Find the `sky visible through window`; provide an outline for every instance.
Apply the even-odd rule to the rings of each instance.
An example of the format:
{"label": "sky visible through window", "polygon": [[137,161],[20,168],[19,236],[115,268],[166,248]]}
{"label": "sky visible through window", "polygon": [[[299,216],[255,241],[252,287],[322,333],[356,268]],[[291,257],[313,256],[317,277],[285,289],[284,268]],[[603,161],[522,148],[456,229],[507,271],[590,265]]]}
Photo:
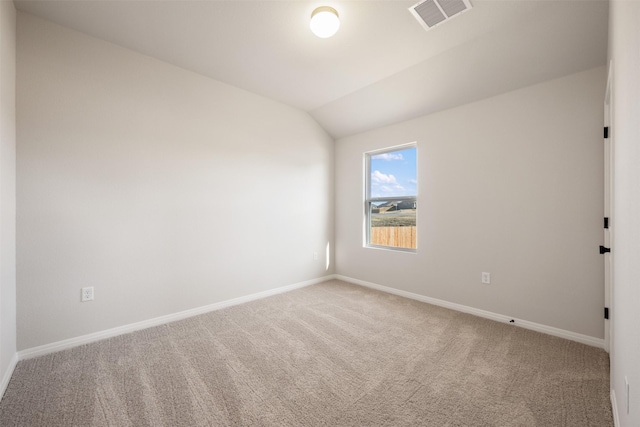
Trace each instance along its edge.
{"label": "sky visible through window", "polygon": [[370,160],[371,182],[371,193],[370,197],[377,198],[382,197],[417,196],[416,148],[415,146],[410,148],[387,152],[371,156]]}

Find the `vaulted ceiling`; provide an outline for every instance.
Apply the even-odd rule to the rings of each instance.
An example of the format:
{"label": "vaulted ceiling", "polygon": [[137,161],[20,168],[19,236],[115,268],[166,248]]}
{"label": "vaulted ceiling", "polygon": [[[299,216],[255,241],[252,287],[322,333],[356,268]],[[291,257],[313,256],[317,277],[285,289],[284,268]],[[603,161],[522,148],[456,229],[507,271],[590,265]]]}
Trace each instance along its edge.
{"label": "vaulted ceiling", "polygon": [[[334,137],[338,138],[463,104],[533,84],[606,64],[608,5],[606,0],[471,0],[473,9],[427,32],[407,10],[418,0],[339,1],[296,0],[290,1],[145,0],[137,1],[115,0],[15,0],[16,7],[20,10],[232,85],[307,111]],[[312,9],[322,5],[333,6],[340,14],[341,28],[333,38],[318,39],[309,31],[308,22]]]}

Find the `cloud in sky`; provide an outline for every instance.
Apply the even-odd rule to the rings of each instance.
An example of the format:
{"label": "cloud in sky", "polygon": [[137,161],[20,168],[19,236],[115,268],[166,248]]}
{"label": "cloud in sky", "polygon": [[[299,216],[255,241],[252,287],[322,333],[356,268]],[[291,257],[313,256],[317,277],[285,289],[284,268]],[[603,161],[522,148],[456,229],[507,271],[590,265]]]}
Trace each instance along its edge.
{"label": "cloud in sky", "polygon": [[415,196],[417,193],[417,179],[416,147],[380,153],[371,156],[369,165],[370,169],[370,197],[380,198],[389,197],[402,197]]}
{"label": "cloud in sky", "polygon": [[373,183],[382,184],[396,184],[397,186],[397,181],[393,174],[384,174],[377,170],[375,170],[371,175],[371,179]]}
{"label": "cloud in sky", "polygon": [[397,160],[403,160],[403,155],[400,153],[396,152],[393,152],[389,153],[384,153],[372,156],[372,159],[377,160],[384,160],[388,161]]}
{"label": "cloud in sky", "polygon": [[376,170],[371,174],[372,192],[373,197],[383,197],[386,195],[396,195],[400,194],[404,192],[405,188],[397,182],[397,180],[393,174],[384,174],[377,170]]}
{"label": "cloud in sky", "polygon": [[392,186],[384,185],[380,186],[379,189],[382,193],[390,194],[395,195],[400,194],[398,193],[402,191],[405,189],[401,185],[397,184]]}

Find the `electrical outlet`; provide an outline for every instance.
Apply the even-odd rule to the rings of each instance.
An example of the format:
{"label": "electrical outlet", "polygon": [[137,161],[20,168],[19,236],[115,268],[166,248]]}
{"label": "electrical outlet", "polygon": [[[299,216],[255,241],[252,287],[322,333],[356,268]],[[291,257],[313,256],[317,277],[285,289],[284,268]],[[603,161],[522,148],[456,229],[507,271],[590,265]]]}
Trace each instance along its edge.
{"label": "electrical outlet", "polygon": [[84,302],[90,301],[94,300],[94,287],[83,287],[85,288],[81,288],[81,301]]}
{"label": "electrical outlet", "polygon": [[314,260],[318,260],[318,254],[317,252],[313,252],[313,258]]}
{"label": "electrical outlet", "polygon": [[490,284],[491,281],[489,272],[482,272],[481,277],[481,282],[484,284]]}

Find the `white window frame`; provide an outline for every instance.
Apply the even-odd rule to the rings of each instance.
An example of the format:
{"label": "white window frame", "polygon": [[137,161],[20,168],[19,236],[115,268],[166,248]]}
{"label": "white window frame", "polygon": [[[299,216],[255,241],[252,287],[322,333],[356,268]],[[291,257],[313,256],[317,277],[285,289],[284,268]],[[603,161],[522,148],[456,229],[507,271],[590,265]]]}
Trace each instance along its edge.
{"label": "white window frame", "polygon": [[[418,247],[416,239],[416,248],[407,248],[392,246],[388,246],[371,244],[371,204],[376,202],[393,200],[398,202],[405,201],[414,201],[417,207],[418,197],[418,192],[419,188],[416,189],[416,196],[380,197],[371,197],[371,157],[390,152],[398,151],[410,148],[416,148],[416,180],[418,179],[417,154],[417,142],[403,144],[382,149],[371,151],[364,153],[364,233],[363,231],[364,241],[363,246],[367,248],[382,249],[404,252],[415,253]],[[416,209],[416,234],[418,229],[418,218]]]}

